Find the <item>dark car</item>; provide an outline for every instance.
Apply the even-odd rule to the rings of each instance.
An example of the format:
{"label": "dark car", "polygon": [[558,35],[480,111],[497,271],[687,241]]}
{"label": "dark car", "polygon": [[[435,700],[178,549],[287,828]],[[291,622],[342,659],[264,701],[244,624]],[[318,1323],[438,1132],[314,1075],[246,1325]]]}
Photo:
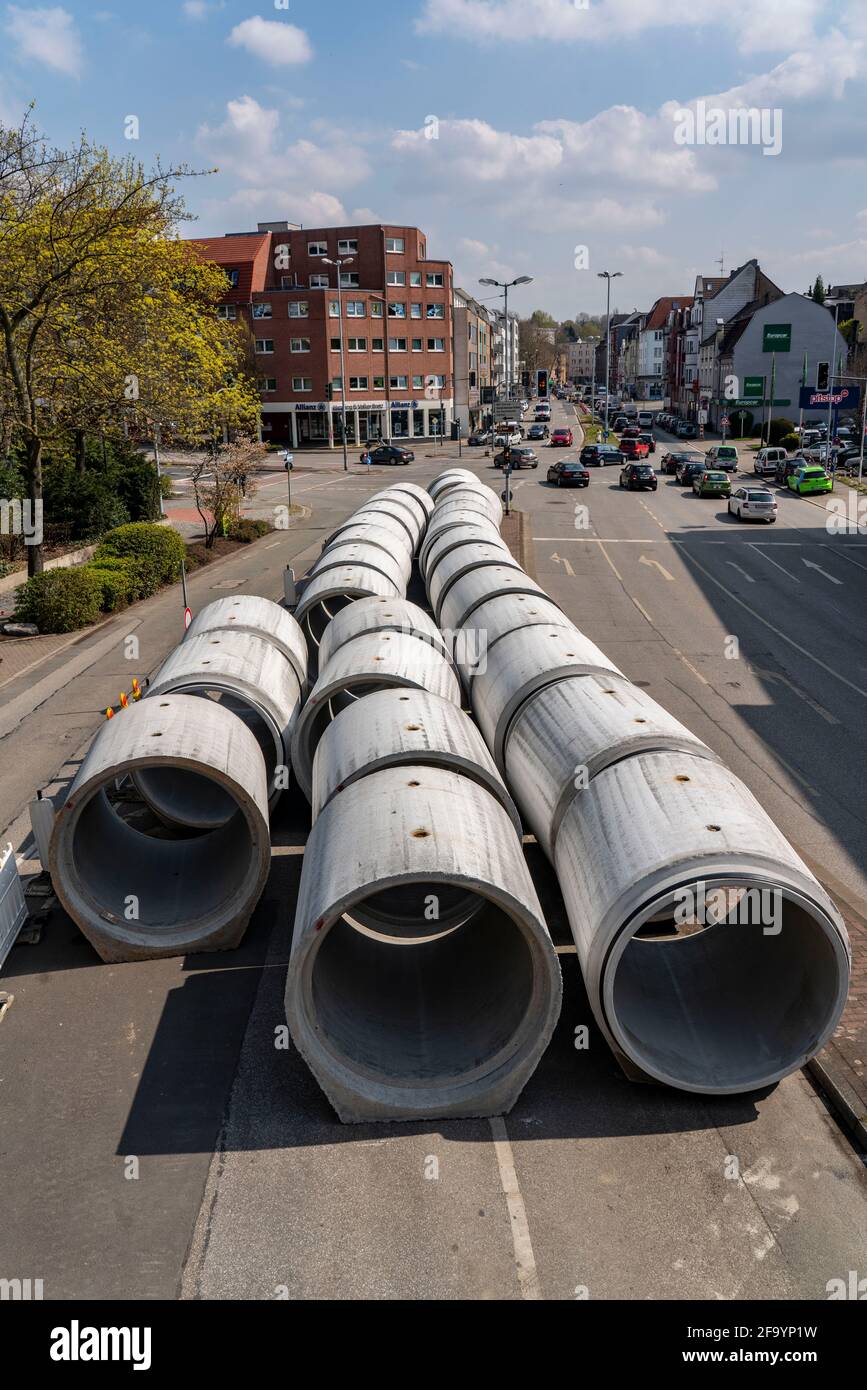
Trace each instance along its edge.
{"label": "dark car", "polygon": [[[538,457],[533,449],[523,446],[513,446],[509,451],[509,460],[513,469],[528,468],[536,468],[538,464]],[[504,450],[494,457],[494,468],[504,469],[506,465],[506,451]]]}
{"label": "dark car", "polygon": [[638,435],[639,441],[647,444],[649,453],[653,455],[656,451],[656,444],[654,435],[649,432],[643,432]]}
{"label": "dark car", "polygon": [[384,445],[372,450],[370,456],[371,462],[378,464],[408,464],[414,460],[414,451],[393,445]]}
{"label": "dark car", "polygon": [[619,481],[620,486],[630,489],[637,489],[648,488],[652,490],[657,490],[658,480],[655,472],[652,466],[646,463],[628,463],[621,471]]}
{"label": "dark car", "polygon": [[476,431],[470,434],[468,441],[468,445],[474,447],[483,445],[490,442],[490,431]]}
{"label": "dark car", "polygon": [[774,481],[783,487],[787,486],[789,477],[795,473],[797,469],[805,464],[806,460],[801,455],[796,455],[778,462],[775,468]]}
{"label": "dark car", "polygon": [[691,460],[682,462],[678,465],[677,476],[677,480],[682,486],[691,488],[694,478],[706,471],[706,462]]}
{"label": "dark car", "polygon": [[668,475],[673,475],[678,473],[679,464],[687,462],[706,462],[703,456],[694,451],[675,450],[664,455],[661,464],[661,471]]}
{"label": "dark car", "polygon": [[580,460],[572,459],[561,459],[547,470],[547,482],[558,486],[589,486],[590,478],[589,470]]}
{"label": "dark car", "polygon": [[621,449],[617,445],[594,443],[583,447],[579,460],[586,465],[601,466],[612,464],[621,464],[625,461],[625,457]]}
{"label": "dark car", "polygon": [[538,440],[547,439],[550,433],[549,428],[546,424],[540,423],[534,423],[529,428],[527,435],[528,440]]}

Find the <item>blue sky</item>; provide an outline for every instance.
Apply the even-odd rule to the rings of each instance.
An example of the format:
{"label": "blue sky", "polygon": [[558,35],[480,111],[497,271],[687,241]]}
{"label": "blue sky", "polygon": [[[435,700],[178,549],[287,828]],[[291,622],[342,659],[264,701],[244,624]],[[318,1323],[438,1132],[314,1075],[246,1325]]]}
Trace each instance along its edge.
{"label": "blue sky", "polygon": [[[696,273],[718,274],[755,255],[784,290],[804,289],[818,272],[833,280],[867,279],[867,0],[458,0],[373,0],[304,7],[295,0],[150,0],[150,4],[5,4],[0,0],[0,120],[15,120],[31,98],[44,131],[62,145],[82,128],[115,151],[221,171],[186,184],[186,197],[203,235],[255,227],[256,221],[285,216],[309,226],[373,220],[417,223],[428,233],[430,254],[453,259],[459,281],[473,291],[480,276],[534,275],[535,283],[514,296],[521,312],[542,306],[560,318],[605,307],[600,269],[619,269],[618,308],[647,308],[658,295],[691,292]],[[676,112],[701,100],[711,112],[744,106],[780,112],[781,153],[766,157],[758,144],[698,146],[675,142]],[[123,138],[128,116],[138,117],[139,139]]]}

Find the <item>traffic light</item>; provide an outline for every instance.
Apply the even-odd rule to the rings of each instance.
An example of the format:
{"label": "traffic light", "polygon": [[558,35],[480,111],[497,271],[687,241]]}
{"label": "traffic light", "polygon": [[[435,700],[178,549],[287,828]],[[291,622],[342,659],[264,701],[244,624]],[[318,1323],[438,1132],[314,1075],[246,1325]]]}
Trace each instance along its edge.
{"label": "traffic light", "polygon": [[829,388],[829,368],[830,364],[826,362],[819,362],[817,370],[817,390],[826,392]]}
{"label": "traffic light", "polygon": [[537,396],[541,399],[546,399],[548,396],[548,371],[544,369],[537,371]]}
{"label": "traffic light", "polygon": [[522,371],[522,386],[528,390],[530,386],[530,371]]}

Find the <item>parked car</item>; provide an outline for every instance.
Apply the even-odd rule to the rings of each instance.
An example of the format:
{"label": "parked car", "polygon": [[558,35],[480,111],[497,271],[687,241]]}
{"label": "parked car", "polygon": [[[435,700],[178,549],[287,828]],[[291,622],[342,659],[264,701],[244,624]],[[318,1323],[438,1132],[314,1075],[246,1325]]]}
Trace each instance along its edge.
{"label": "parked car", "polygon": [[490,443],[491,439],[491,432],[488,430],[484,431],[475,431],[471,433],[468,439],[468,445],[474,447],[484,445]]}
{"label": "parked car", "polygon": [[675,431],[678,437],[683,438],[693,439],[697,437],[697,426],[691,421],[678,421]]}
{"label": "parked car", "polygon": [[655,491],[658,487],[658,479],[652,466],[645,463],[628,463],[622,468],[619,478],[619,485],[631,490],[648,488]]}
{"label": "parked car", "polygon": [[371,464],[398,464],[403,465],[408,464],[414,460],[414,451],[394,445],[382,445],[372,450],[370,454]]}
{"label": "parked car", "polygon": [[[533,449],[525,446],[512,446],[509,451],[509,459],[513,469],[527,468],[536,468],[538,464],[538,457]],[[505,449],[494,457],[494,468],[504,469],[507,461]]]}
{"label": "parked car", "polygon": [[647,457],[649,452],[648,446],[636,437],[623,437],[620,446],[622,452],[627,459],[642,459]]}
{"label": "parked car", "polygon": [[755,456],[753,470],[756,475],[762,477],[775,475],[778,464],[787,462],[789,456],[786,449],[779,446],[761,448]]}
{"label": "parked car", "polygon": [[643,432],[638,435],[639,442],[642,442],[646,444],[650,454],[655,454],[656,450],[656,444],[654,435],[649,432]]}
{"label": "parked car", "polygon": [[720,470],[711,470],[705,469],[695,473],[692,479],[693,492],[700,497],[729,497],[731,493],[731,483],[726,473]]}
{"label": "parked car", "polygon": [[655,412],[647,411],[638,411],[638,425],[644,430],[648,430],[652,429],[656,417]]}
{"label": "parked car", "polygon": [[535,423],[529,426],[527,433],[527,439],[536,441],[548,438],[550,433],[548,425],[543,423]]}
{"label": "parked car", "polygon": [[708,465],[714,469],[732,472],[738,471],[738,454],[736,446],[725,444],[711,446],[705,455]]}
{"label": "parked car", "polygon": [[761,489],[743,487],[736,490],[728,500],[728,513],[742,520],[759,520],[769,523],[776,522],[778,502],[770,491]]}
{"label": "parked car", "polygon": [[625,460],[625,455],[617,445],[595,443],[586,446],[581,450],[580,461],[588,465],[603,466],[611,464],[622,464]]}
{"label": "parked car", "polygon": [[590,476],[588,468],[579,460],[573,459],[561,459],[548,468],[547,475],[547,482],[558,486],[589,486]]}
{"label": "parked car", "polygon": [[693,459],[689,459],[679,462],[677,472],[677,479],[680,484],[685,487],[691,487],[695,477],[705,471],[706,467],[704,461],[697,461]]}
{"label": "parked car", "polygon": [[788,477],[788,488],[799,496],[808,494],[832,492],[834,485],[833,478],[819,465],[803,464]]}
{"label": "parked car", "polygon": [[809,461],[801,453],[777,462],[773,480],[779,485],[784,486],[788,484],[789,477]]}
{"label": "parked car", "polygon": [[573,433],[571,428],[556,428],[551,436],[550,447],[571,447],[573,444]]}

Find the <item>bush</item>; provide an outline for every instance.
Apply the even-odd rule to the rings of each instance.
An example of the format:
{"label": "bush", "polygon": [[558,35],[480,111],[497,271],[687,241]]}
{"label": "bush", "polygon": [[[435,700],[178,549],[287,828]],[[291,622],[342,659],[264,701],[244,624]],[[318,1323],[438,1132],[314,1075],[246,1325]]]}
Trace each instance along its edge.
{"label": "bush", "polygon": [[778,446],[786,435],[792,434],[792,423],[786,419],[782,418],[775,418],[770,421],[768,431],[768,443],[772,446]]}
{"label": "bush", "polygon": [[780,446],[785,448],[789,452],[793,452],[800,448],[800,435],[793,433],[784,436],[779,442]]}
{"label": "bush", "polygon": [[104,612],[110,613],[120,610],[141,596],[142,578],[139,562],[131,558],[113,560],[107,557],[88,566],[91,571],[97,575],[102,586],[102,608]]}
{"label": "bush", "polygon": [[54,527],[67,528],[70,541],[86,541],[95,540],[108,530],[130,521],[130,512],[119,494],[119,490],[106,475],[93,472],[79,473],[71,463],[62,461],[49,463],[45,468],[43,495],[46,520]]}
{"label": "bush", "polygon": [[96,621],[100,617],[103,595],[103,587],[99,577],[89,565],[73,568],[62,568],[46,571],[29,579],[18,592],[18,599],[15,620],[34,623],[42,633],[63,633],[73,631]]}
{"label": "bush", "polygon": [[139,591],[136,597],[146,597],[158,590],[163,584],[176,581],[180,577],[181,561],[184,556],[184,545],[180,535],[168,526],[140,522],[118,527],[105,535],[94,556],[95,563],[99,564],[106,559],[133,560],[136,564]]}
{"label": "bush", "polygon": [[272,528],[267,521],[259,519],[240,519],[232,523],[228,529],[228,539],[243,543],[249,543],[269,533]]}

